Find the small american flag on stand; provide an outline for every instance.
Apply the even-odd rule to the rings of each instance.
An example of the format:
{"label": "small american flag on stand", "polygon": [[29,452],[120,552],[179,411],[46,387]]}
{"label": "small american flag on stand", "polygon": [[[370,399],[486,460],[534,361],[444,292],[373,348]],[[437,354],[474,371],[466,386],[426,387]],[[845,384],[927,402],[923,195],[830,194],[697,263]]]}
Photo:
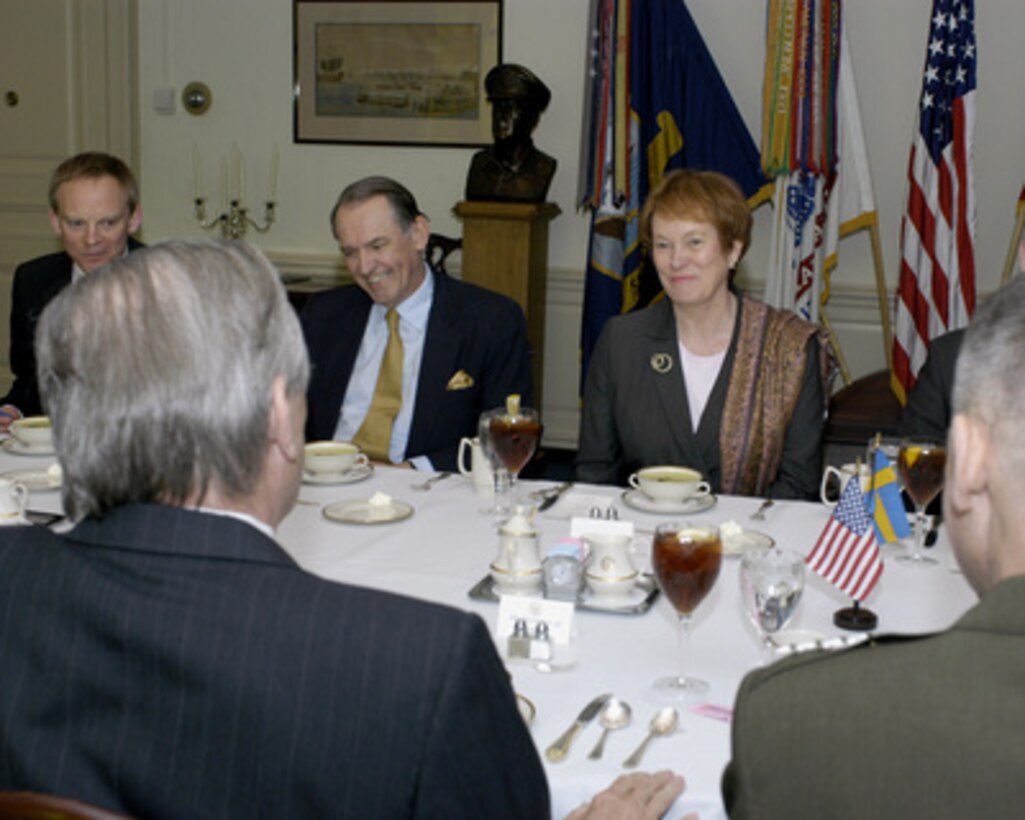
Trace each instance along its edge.
{"label": "small american flag on stand", "polygon": [[875,586],[882,574],[883,564],[873,525],[857,480],[847,482],[833,514],[812,550],[805,559],[806,564],[815,572],[856,601],[864,601]]}

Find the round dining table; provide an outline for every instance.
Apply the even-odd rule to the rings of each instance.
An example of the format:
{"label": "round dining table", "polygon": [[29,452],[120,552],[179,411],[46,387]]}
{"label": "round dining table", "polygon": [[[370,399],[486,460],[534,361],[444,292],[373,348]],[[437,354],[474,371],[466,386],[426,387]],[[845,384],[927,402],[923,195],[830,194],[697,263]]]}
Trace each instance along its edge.
{"label": "round dining table", "polygon": [[[553,817],[562,817],[627,771],[621,764],[645,738],[650,720],[664,703],[652,684],[659,677],[685,669],[711,683],[702,699],[677,703],[680,717],[676,732],[650,742],[640,770],[670,769],[684,776],[687,787],[667,817],[697,811],[704,820],[725,816],[720,790],[721,775],[730,755],[730,724],[733,701],[746,672],[772,660],[745,612],[739,585],[739,557],[725,556],[716,583],[694,615],[689,643],[681,660],[676,614],[660,595],[646,611],[609,612],[581,606],[574,614],[569,644],[556,646],[550,664],[507,659],[507,639],[496,636],[496,647],[506,663],[515,691],[535,708],[529,727],[548,777]],[[486,577],[499,548],[498,521],[482,511],[491,504],[459,473],[438,481],[426,490],[416,489],[426,475],[401,468],[376,466],[355,481],[303,483],[294,509],[278,527],[277,539],[303,568],[326,579],[399,593],[477,613],[495,634],[499,604],[469,596]],[[734,522],[746,531],[770,538],[778,548],[809,553],[832,513],[822,503],[777,501],[766,511],[764,520],[751,520],[760,498],[713,496],[700,512],[680,516],[644,510],[620,487],[577,484],[568,489],[552,507],[534,516],[542,556],[556,541],[569,537],[572,518],[594,516],[633,522],[632,559],[642,573],[650,572],[650,546],[653,528],[666,518],[713,524]],[[926,633],[946,628],[975,603],[975,595],[957,568],[943,527],[930,554],[939,560],[928,568],[905,567],[889,559],[906,550],[901,544],[882,547],[886,569],[865,605],[878,616],[877,632]],[[841,646],[861,637],[833,626],[834,613],[852,602],[820,578],[808,572],[802,598],[787,628],[820,638],[827,646]],[[594,697],[609,693],[631,705],[632,723],[610,733],[600,761],[587,757],[602,732],[597,718],[586,723],[563,761],[550,763],[543,754]],[[327,517],[343,502],[366,502],[378,492],[406,505],[394,521],[351,523]],[[17,455],[6,448],[0,454],[0,474],[24,477],[46,469],[54,457]],[[47,485],[30,491],[31,510],[60,512],[60,491]],[[518,485],[520,497],[554,488],[553,482],[532,481]],[[356,521],[361,516],[335,516]]]}

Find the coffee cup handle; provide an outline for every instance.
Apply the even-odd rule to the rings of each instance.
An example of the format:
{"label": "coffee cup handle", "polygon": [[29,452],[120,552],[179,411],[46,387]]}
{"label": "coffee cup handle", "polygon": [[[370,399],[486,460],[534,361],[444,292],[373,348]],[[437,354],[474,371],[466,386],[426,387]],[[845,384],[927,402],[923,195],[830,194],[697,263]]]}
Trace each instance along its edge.
{"label": "coffee cup handle", "polygon": [[638,480],[637,473],[633,473],[628,477],[628,482],[631,487],[635,489],[640,490],[640,485]]}
{"label": "coffee cup handle", "polygon": [[703,496],[707,495],[711,493],[711,488],[709,483],[704,481],[700,481],[697,485],[695,490],[693,494],[695,496]]}
{"label": "coffee cup handle", "polygon": [[472,477],[472,469],[465,467],[466,451],[469,450],[472,457],[472,439],[464,437],[460,440],[457,457],[457,463],[458,469],[461,475],[468,478]]}
{"label": "coffee cup handle", "polygon": [[827,489],[829,485],[830,476],[835,476],[838,482],[842,485],[843,478],[839,470],[832,465],[826,465],[820,487],[820,498],[823,504],[830,508],[835,508],[837,502],[829,500],[827,496]]}
{"label": "coffee cup handle", "polygon": [[369,465],[369,458],[364,452],[359,452],[354,459],[353,466],[365,466]]}

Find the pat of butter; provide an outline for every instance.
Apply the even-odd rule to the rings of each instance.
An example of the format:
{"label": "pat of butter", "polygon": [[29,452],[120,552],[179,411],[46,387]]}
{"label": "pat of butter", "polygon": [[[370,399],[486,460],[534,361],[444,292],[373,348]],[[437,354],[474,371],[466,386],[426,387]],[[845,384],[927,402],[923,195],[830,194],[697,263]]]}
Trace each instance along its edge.
{"label": "pat of butter", "polygon": [[735,539],[739,537],[743,534],[743,528],[734,521],[729,520],[719,526],[721,539]]}
{"label": "pat of butter", "polygon": [[378,508],[391,506],[392,502],[391,496],[381,492],[375,492],[368,502],[371,507]]}
{"label": "pat of butter", "polygon": [[52,479],[56,480],[60,480],[62,477],[62,469],[60,463],[54,463],[47,468],[47,473]]}
{"label": "pat of butter", "polygon": [[725,553],[730,554],[735,554],[743,549],[744,541],[744,531],[742,527],[734,521],[730,520],[720,525],[720,538],[722,547]]}

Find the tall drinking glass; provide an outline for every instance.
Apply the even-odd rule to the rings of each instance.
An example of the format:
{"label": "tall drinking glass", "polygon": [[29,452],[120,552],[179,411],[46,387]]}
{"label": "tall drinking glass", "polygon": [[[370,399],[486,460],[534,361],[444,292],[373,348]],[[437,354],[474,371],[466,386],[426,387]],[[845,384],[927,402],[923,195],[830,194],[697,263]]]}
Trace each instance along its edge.
{"label": "tall drinking glass", "polygon": [[690,697],[702,694],[708,690],[708,682],[685,674],[685,662],[689,649],[690,624],[693,613],[714,585],[720,570],[722,551],[719,529],[715,526],[695,525],[667,521],[657,526],[653,540],[652,563],[656,578],[663,593],[673,606],[678,616],[681,674],[661,678],[654,683],[657,691],[671,698]]}
{"label": "tall drinking glass", "polygon": [[481,414],[478,431],[482,450],[489,460],[495,476],[495,496],[493,506],[483,512],[503,517],[511,513],[513,494],[518,474],[534,455],[541,436],[541,425],[537,411],[532,408],[520,406],[520,395],[509,395],[505,407],[494,408]]}
{"label": "tall drinking glass", "polygon": [[933,440],[920,438],[906,438],[901,441],[897,466],[903,487],[915,505],[916,511],[913,552],[909,555],[900,555],[896,560],[902,564],[918,567],[926,567],[937,563],[936,559],[922,553],[922,549],[927,523],[925,508],[936,498],[943,486],[946,455],[945,446]]}
{"label": "tall drinking glass", "polygon": [[805,565],[803,556],[795,552],[771,548],[760,548],[746,551],[741,560],[740,579],[742,595],[747,613],[761,637],[764,651],[767,657],[771,649],[771,636],[783,628],[790,620],[801,597],[804,585]]}

